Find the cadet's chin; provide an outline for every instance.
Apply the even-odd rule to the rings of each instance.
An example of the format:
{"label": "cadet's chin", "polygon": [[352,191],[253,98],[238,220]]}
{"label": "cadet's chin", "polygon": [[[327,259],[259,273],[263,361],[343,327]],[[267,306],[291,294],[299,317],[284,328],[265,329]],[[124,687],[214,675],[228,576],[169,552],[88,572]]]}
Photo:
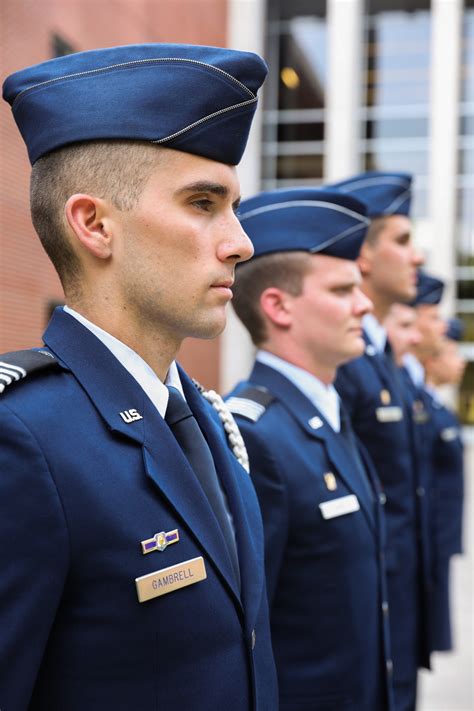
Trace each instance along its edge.
{"label": "cadet's chin", "polygon": [[196,325],[192,333],[189,334],[190,337],[208,340],[215,338],[221,334],[224,330],[227,322],[227,316],[224,309],[222,313],[218,315],[214,314]]}

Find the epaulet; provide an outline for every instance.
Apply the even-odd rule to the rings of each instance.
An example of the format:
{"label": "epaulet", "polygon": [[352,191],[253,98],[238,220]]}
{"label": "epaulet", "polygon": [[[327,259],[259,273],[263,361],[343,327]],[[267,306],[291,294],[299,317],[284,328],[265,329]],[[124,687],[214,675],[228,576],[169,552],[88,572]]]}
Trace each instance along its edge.
{"label": "epaulet", "polygon": [[233,396],[226,401],[226,405],[233,414],[237,414],[250,420],[256,422],[260,419],[270,405],[275,399],[271,392],[262,387],[249,386],[240,391],[237,396]]}
{"label": "epaulet", "polygon": [[0,356],[0,394],[4,391],[6,387],[11,385],[32,374],[59,366],[57,361],[53,354],[44,349],[30,349],[6,353]]}
{"label": "epaulet", "polygon": [[250,471],[249,459],[245,444],[237,424],[227,405],[219,394],[213,390],[206,390],[197,380],[192,381],[201,394],[212,406],[217,412],[222,423],[234,455],[245,470],[249,473]]}

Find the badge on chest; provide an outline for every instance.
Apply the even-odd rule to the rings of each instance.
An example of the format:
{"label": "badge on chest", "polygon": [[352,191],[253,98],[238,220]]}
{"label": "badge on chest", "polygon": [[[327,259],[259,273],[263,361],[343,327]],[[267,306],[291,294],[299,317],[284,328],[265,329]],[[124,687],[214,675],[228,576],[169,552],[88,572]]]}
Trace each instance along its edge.
{"label": "badge on chest", "polygon": [[139,602],[141,603],[177,590],[181,588],[195,584],[207,578],[207,574],[203,557],[197,557],[172,566],[161,569],[135,579],[138,598]]}
{"label": "badge on chest", "polygon": [[319,504],[319,508],[324,519],[326,520],[352,513],[358,511],[360,507],[357,497],[355,495],[351,494],[332,500],[323,502]]}
{"label": "badge on chest", "polygon": [[397,422],[403,420],[403,412],[401,407],[397,406],[385,406],[376,408],[375,412],[376,416],[378,422],[383,423]]}

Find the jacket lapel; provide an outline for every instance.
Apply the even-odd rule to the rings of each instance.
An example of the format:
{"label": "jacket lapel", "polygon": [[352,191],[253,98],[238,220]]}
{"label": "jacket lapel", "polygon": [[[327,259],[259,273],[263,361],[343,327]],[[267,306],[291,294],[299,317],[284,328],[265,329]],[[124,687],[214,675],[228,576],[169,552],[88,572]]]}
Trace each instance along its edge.
{"label": "jacket lapel", "polygon": [[[145,470],[153,485],[157,487],[203,549],[238,602],[239,597],[230,559],[217,521],[191,467],[168,427],[142,388],[99,339],[75,319],[61,310],[57,310],[44,336],[45,343],[58,358],[62,366],[71,370],[106,423],[109,429],[133,440],[142,447]],[[133,409],[141,419],[123,418],[120,413],[129,413]]]}
{"label": "jacket lapel", "polygon": [[[338,433],[335,433],[322,414],[299,389],[295,386],[284,376],[270,367],[257,362],[250,377],[250,381],[267,388],[290,413],[309,437],[320,441],[324,444],[327,455],[342,481],[357,496],[362,510],[371,528],[374,529],[375,523],[374,519],[373,502],[370,498],[364,484],[360,479],[348,450],[342,441]],[[321,422],[321,426],[314,427],[315,419]]]}

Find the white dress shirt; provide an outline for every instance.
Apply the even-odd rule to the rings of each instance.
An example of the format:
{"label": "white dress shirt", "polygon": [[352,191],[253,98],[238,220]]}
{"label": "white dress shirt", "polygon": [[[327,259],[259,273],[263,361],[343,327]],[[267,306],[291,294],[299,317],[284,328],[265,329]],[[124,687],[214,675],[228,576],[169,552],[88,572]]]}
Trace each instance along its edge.
{"label": "white dress shirt", "polygon": [[164,418],[168,402],[169,394],[167,385],[175,387],[184,398],[184,395],[175,360],[172,362],[168,371],[165,384],[161,381],[153,370],[136,352],[119,340],[96,325],[68,306],[64,306],[64,311],[76,319],[99,339],[111,352],[143,389],[155,406],[160,414]]}
{"label": "white dress shirt", "polygon": [[362,325],[374,347],[379,354],[384,352],[387,340],[387,334],[386,330],[375,317],[373,314],[369,313],[362,317]]}
{"label": "white dress shirt", "polygon": [[291,381],[318,409],[336,433],[340,431],[340,404],[339,397],[333,385],[326,385],[312,374],[307,371],[284,360],[273,354],[263,350],[258,350],[256,357],[257,361],[274,369],[279,372]]}
{"label": "white dress shirt", "polygon": [[405,367],[413,383],[418,387],[424,387],[425,375],[425,371],[421,363],[414,355],[410,353],[405,353],[402,358],[404,367]]}

